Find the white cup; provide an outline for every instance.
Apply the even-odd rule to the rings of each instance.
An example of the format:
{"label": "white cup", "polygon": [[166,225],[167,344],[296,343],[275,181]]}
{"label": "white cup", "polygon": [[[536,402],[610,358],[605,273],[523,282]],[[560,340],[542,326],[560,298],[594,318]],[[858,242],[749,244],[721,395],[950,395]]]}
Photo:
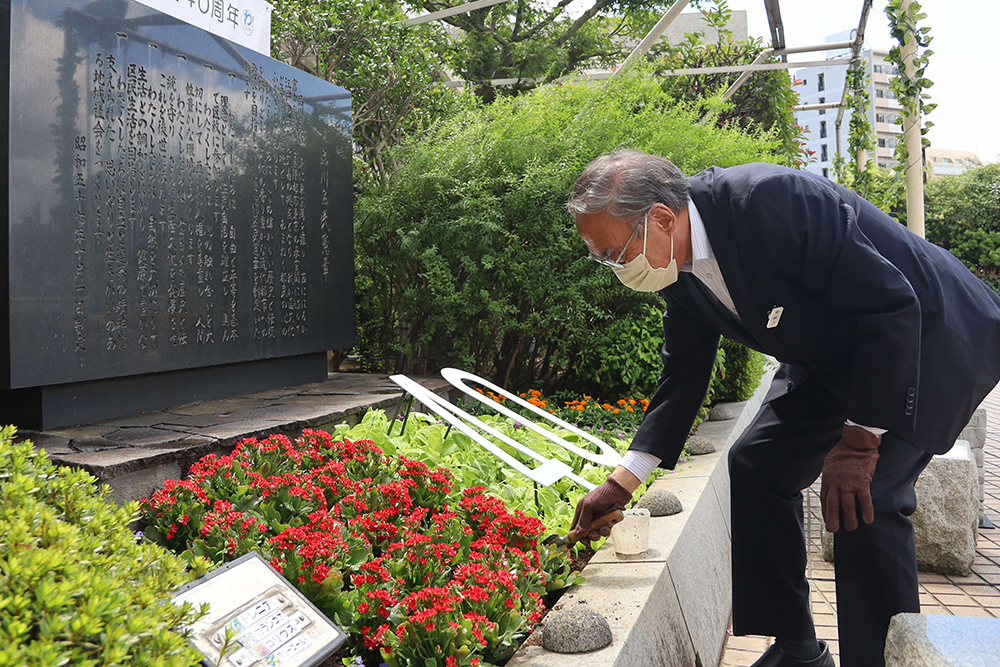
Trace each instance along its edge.
{"label": "white cup", "polygon": [[648,544],[650,511],[645,508],[635,508],[624,511],[624,520],[612,527],[611,536],[613,541],[616,554],[620,556],[642,554],[648,550]]}

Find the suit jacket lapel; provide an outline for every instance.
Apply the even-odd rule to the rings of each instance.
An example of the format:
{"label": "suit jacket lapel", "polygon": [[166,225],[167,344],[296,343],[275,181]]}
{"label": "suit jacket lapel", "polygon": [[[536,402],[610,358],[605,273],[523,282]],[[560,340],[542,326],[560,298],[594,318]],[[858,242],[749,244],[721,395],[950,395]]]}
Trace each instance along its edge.
{"label": "suit jacket lapel", "polygon": [[681,272],[679,278],[689,295],[693,304],[720,333],[729,339],[738,341],[752,348],[759,349],[761,346],[739,321],[699,279],[689,272]]}
{"label": "suit jacket lapel", "polygon": [[[742,325],[751,339],[759,343],[756,347],[780,359],[789,360],[793,358],[784,344],[777,336],[774,329],[767,329],[767,316],[772,308],[780,303],[758,303],[754,298],[744,273],[740,256],[736,249],[737,244],[734,240],[734,226],[739,221],[729,220],[719,211],[712,193],[715,167],[700,173],[689,179],[691,187],[691,198],[700,213],[712,248]],[[699,282],[692,276],[694,282]]]}

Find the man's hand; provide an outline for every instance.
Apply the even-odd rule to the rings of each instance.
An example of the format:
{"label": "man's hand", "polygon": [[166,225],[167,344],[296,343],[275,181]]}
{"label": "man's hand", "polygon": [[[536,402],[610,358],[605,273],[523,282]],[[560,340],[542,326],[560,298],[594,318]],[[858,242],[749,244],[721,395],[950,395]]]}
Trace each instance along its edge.
{"label": "man's hand", "polygon": [[834,533],[839,529],[841,510],[845,529],[850,532],[859,526],[856,505],[860,503],[863,522],[867,524],[874,522],[874,510],[871,497],[870,485],[878,459],[878,449],[880,437],[859,426],[845,424],[841,441],[828,453],[823,466],[821,493],[821,505],[827,531]]}
{"label": "man's hand", "polygon": [[624,510],[626,506],[632,499],[632,494],[641,482],[625,468],[619,466],[607,479],[604,483],[581,498],[578,503],[572,525],[572,530],[581,535],[583,539],[588,539],[593,542],[610,535],[611,528],[606,526],[597,531],[586,533],[594,519],[598,518],[613,510],[618,509]]}

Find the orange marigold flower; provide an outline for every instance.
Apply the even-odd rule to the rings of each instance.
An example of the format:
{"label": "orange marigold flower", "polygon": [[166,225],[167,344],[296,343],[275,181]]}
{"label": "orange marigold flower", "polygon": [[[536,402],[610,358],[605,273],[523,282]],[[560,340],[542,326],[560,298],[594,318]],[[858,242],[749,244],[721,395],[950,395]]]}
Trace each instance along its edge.
{"label": "orange marigold flower", "polygon": [[627,399],[630,405],[636,405],[637,403],[634,399],[630,398]]}
{"label": "orange marigold flower", "polygon": [[617,414],[620,413],[621,410],[619,408],[615,408],[612,410],[613,414]]}
{"label": "orange marigold flower", "polygon": [[614,407],[607,403],[605,403],[601,405],[601,408],[605,410],[612,410],[613,408]]}

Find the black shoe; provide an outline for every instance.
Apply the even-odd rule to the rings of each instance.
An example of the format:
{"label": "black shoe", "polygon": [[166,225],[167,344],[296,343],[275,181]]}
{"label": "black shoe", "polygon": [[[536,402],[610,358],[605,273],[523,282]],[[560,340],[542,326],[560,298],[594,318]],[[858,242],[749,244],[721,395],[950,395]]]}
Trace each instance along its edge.
{"label": "black shoe", "polygon": [[826,642],[819,640],[822,651],[818,657],[808,661],[800,661],[782,650],[776,645],[772,645],[757,661],[753,663],[752,667],[836,667]]}

